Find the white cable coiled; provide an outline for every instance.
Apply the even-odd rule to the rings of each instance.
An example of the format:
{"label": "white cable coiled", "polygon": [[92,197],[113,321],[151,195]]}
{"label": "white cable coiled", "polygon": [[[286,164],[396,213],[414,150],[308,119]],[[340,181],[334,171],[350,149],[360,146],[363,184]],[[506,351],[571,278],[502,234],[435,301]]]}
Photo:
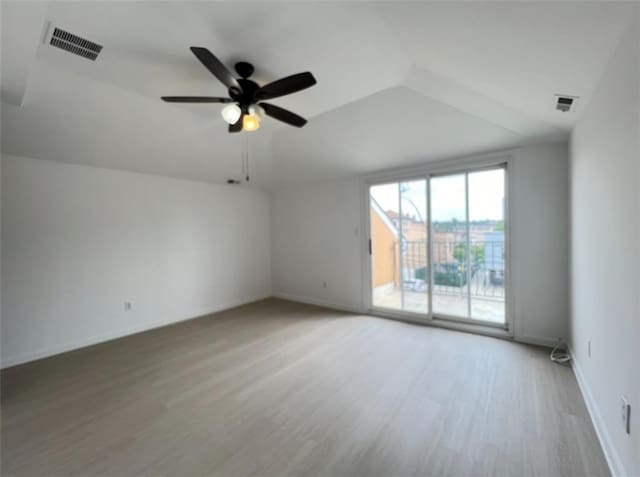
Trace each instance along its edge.
{"label": "white cable coiled", "polygon": [[563,349],[559,349],[562,343],[560,343],[554,347],[550,354],[551,361],[562,364],[567,363],[571,361],[571,357],[568,351]]}

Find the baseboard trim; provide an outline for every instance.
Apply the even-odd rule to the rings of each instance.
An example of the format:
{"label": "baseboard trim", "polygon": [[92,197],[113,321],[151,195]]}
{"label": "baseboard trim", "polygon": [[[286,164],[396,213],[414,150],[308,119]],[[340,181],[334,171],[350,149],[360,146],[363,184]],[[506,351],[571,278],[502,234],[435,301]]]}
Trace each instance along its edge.
{"label": "baseboard trim", "polygon": [[611,473],[613,477],[622,477],[628,475],[620,458],[614,447],[604,422],[579,364],[576,360],[573,351],[569,347],[572,368],[591,419]]}
{"label": "baseboard trim", "polygon": [[558,339],[533,335],[528,335],[515,335],[513,340],[520,342],[528,344],[546,347],[553,348],[558,344]]}
{"label": "baseboard trim", "polygon": [[295,302],[318,306],[358,314],[363,313],[363,311],[357,307],[350,305],[335,303],[327,301],[321,299],[311,298],[299,295],[279,292],[273,294],[273,297]]}
{"label": "baseboard trim", "polygon": [[137,325],[103,334],[92,336],[82,340],[60,344],[47,348],[3,359],[0,365],[0,369],[3,369],[79,349],[116,339],[146,331],[167,326],[212,314],[264,299],[269,298],[272,294],[266,293],[225,303],[221,305],[215,305],[204,308],[199,312],[194,315],[177,318],[179,319],[168,321],[160,320],[148,322],[144,322]]}
{"label": "baseboard trim", "polygon": [[441,328],[443,328],[489,336],[508,339],[527,344],[552,348],[557,344],[557,339],[532,335],[527,335],[513,336],[503,330],[493,329],[488,330],[470,327],[465,327],[465,324],[450,323],[445,321],[431,322],[426,322],[413,319],[401,315],[387,314],[378,314],[369,312],[350,305],[335,303],[321,299],[308,297],[294,294],[279,292],[275,292],[273,297],[295,302],[307,304],[359,314],[368,314],[372,316],[381,316],[387,318]]}

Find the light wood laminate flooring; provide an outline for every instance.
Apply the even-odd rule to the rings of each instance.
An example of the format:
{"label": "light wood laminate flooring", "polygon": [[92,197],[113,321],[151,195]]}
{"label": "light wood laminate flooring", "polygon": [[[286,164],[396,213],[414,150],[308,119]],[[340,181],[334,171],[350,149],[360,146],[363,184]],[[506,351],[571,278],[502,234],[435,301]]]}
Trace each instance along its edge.
{"label": "light wood laminate flooring", "polygon": [[2,474],[6,476],[295,476],[561,476],[610,475],[571,368],[551,363],[546,349],[471,334],[346,313],[274,299],[269,299],[205,317],[149,331],[2,371]]}

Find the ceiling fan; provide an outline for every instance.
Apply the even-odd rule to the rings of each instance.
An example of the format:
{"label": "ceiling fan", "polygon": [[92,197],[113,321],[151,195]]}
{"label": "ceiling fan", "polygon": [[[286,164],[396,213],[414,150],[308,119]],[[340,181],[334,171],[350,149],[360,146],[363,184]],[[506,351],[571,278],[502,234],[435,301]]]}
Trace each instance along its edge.
{"label": "ceiling fan", "polygon": [[202,47],[190,47],[191,51],[212,74],[228,88],[229,98],[219,97],[184,96],[162,96],[163,100],[168,102],[189,103],[229,103],[221,112],[224,119],[229,125],[228,129],[230,133],[244,131],[254,131],[259,128],[261,119],[266,115],[295,127],[303,127],[308,121],[296,114],[280,107],[263,101],[294,93],[317,84],[314,76],[309,72],[298,73],[261,86],[249,79],[254,71],[253,65],[247,62],[239,62],[235,64],[235,69],[240,78],[235,78],[232,72],[228,70],[224,64],[207,49]]}

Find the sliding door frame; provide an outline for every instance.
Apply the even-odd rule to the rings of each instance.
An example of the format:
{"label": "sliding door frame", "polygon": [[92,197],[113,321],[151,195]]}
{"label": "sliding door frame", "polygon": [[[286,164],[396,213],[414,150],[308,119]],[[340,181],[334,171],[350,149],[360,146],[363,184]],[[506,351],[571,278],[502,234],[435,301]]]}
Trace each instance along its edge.
{"label": "sliding door frame", "polygon": [[[362,200],[363,252],[362,258],[363,282],[363,302],[367,312],[374,315],[407,321],[503,337],[513,337],[514,321],[511,273],[511,196],[510,192],[512,179],[513,152],[506,152],[480,156],[468,157],[430,163],[415,167],[392,170],[361,177]],[[505,234],[505,324],[500,324],[474,319],[433,313],[433,262],[431,210],[431,189],[430,178],[455,174],[464,174],[502,168],[505,172],[504,230]],[[426,179],[427,217],[428,238],[427,247],[430,274],[429,281],[428,312],[424,314],[407,311],[377,307],[373,306],[373,287],[372,264],[369,246],[371,238],[370,191],[372,186],[397,182],[411,181]],[[469,214],[468,175],[465,175],[465,184],[467,207],[467,220]],[[467,232],[467,241],[471,240]]]}

